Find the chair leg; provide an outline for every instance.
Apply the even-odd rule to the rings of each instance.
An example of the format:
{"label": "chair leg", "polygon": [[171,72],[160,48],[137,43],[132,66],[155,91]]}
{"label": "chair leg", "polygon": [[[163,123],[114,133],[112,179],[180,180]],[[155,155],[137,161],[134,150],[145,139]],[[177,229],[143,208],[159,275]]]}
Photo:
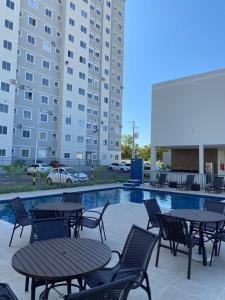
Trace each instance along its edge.
{"label": "chair leg", "polygon": [[100,224],[99,225],[99,230],[101,238],[101,239],[102,244],[103,242],[102,230]]}
{"label": "chair leg", "polygon": [[20,234],[20,239],[22,237],[22,233],[23,233],[24,226],[22,226]]}
{"label": "chair leg", "polygon": [[149,219],[148,221],[147,228],[146,227],[147,231],[149,229],[150,221]]}
{"label": "chair leg", "polygon": [[25,283],[25,292],[28,292],[29,290],[29,278],[30,277],[26,276]]}
{"label": "chair leg", "polygon": [[187,279],[190,279],[191,273],[191,267],[192,253],[192,245],[190,245],[189,248],[188,262],[188,266]]}
{"label": "chair leg", "polygon": [[105,241],[106,240],[106,236],[105,232],[104,223],[102,219],[102,226],[104,237]]}
{"label": "chair leg", "polygon": [[11,237],[9,245],[10,248],[14,234],[15,230],[17,227],[16,228],[16,224],[15,222],[14,226]]}
{"label": "chair leg", "polygon": [[[216,247],[217,241],[215,237],[215,240],[214,240],[212,249],[210,261],[209,265],[211,266],[212,264],[212,260],[214,252],[216,252]],[[218,252],[219,254],[219,251]]]}
{"label": "chair leg", "polygon": [[146,287],[146,291],[148,295],[148,300],[149,300],[153,299],[151,297],[151,291],[148,277],[147,273],[145,273]]}
{"label": "chair leg", "polygon": [[158,267],[159,258],[160,250],[161,242],[161,238],[159,238],[157,249],[157,254],[156,259],[155,266]]}

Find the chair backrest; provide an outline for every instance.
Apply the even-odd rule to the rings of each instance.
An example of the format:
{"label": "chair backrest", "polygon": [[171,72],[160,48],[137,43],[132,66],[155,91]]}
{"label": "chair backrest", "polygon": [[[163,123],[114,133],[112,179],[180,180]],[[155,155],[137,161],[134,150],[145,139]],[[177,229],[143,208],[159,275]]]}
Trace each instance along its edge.
{"label": "chair backrest", "polygon": [[73,193],[63,193],[63,202],[69,202],[82,203],[82,197],[83,193],[81,192],[77,192]]}
{"label": "chair backrest", "polygon": [[141,270],[146,272],[151,256],[152,252],[156,243],[158,239],[158,235],[152,233],[146,230],[135,225],[133,225],[129,233],[122,252],[120,262],[120,269],[127,269],[132,268]]}
{"label": "chair backrest", "polygon": [[62,212],[53,210],[47,210],[35,209],[31,209],[30,212],[32,219],[44,219],[57,218],[62,217]]}
{"label": "chair backrest", "polygon": [[224,183],[224,178],[222,177],[216,176],[214,177],[213,186],[216,187],[223,187]]}
{"label": "chair backrest", "polygon": [[173,241],[177,243],[183,244],[187,246],[189,239],[188,227],[186,221],[183,219],[168,215],[162,214],[157,214],[158,220],[159,218],[160,231],[160,235],[164,240]]}
{"label": "chair backrest", "polygon": [[160,173],[159,179],[158,182],[161,183],[165,183],[166,182],[167,174],[165,173]]}
{"label": "chair backrest", "polygon": [[186,177],[186,183],[189,184],[193,184],[194,182],[195,175],[188,174]]}
{"label": "chair backrest", "polygon": [[36,242],[34,241],[39,241],[56,238],[70,237],[70,231],[69,220],[66,218],[57,218],[53,219],[41,219],[33,220],[31,233],[30,242],[31,243]]}
{"label": "chair backrest", "polygon": [[157,217],[156,214],[161,214],[161,210],[158,203],[156,199],[151,199],[143,201],[147,211],[149,219],[153,227],[159,227],[159,222]]}
{"label": "chair backrest", "polygon": [[28,216],[28,215],[24,207],[22,200],[18,197],[16,198],[11,200],[10,203],[11,206],[16,217],[18,223],[20,223],[20,219],[21,219]]}
{"label": "chair backrest", "polygon": [[204,202],[204,210],[206,210],[219,213],[221,214],[225,214],[225,203],[219,201],[215,201],[209,200],[206,199]]}
{"label": "chair backrest", "polygon": [[132,276],[122,280],[117,280],[107,284],[101,285],[91,289],[83,291],[79,293],[73,294],[65,297],[64,299],[67,300],[104,300],[102,299],[109,300],[126,300],[128,296],[129,292],[132,287],[135,280],[135,276]]}
{"label": "chair backrest", "polygon": [[103,216],[105,211],[109,205],[110,204],[109,201],[106,201],[106,202],[101,212],[99,218],[99,220],[100,222]]}

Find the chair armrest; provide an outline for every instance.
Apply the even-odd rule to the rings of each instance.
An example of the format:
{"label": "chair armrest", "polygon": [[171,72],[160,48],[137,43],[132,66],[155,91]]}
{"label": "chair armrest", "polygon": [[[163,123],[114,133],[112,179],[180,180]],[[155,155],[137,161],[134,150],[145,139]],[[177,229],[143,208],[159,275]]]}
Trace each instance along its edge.
{"label": "chair armrest", "polygon": [[113,276],[112,275],[111,282],[115,280],[116,279],[121,279],[126,278],[130,276],[134,275],[138,276],[142,271],[144,274],[144,270],[143,270],[139,268],[125,268],[127,269],[122,269],[118,270]]}
{"label": "chair armrest", "polygon": [[87,219],[99,220],[100,219],[95,217],[89,216],[83,216],[80,218]]}
{"label": "chair armrest", "polygon": [[100,215],[101,213],[99,211],[89,210],[83,210],[83,214],[87,212],[96,213]]}

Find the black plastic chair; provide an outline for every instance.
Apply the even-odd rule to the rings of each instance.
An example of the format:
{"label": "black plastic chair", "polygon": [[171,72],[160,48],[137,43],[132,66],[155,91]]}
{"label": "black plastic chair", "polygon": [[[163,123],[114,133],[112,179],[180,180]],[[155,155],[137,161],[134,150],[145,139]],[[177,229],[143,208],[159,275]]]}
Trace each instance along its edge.
{"label": "black plastic chair", "polygon": [[215,176],[212,184],[206,186],[205,188],[205,192],[209,192],[213,191],[217,193],[221,193],[223,189],[224,185],[224,177]]}
{"label": "black plastic chair", "polygon": [[183,183],[179,184],[178,184],[177,188],[180,189],[190,190],[192,186],[194,183],[195,175],[189,174],[186,176],[186,180]]}
{"label": "black plastic chair", "polygon": [[2,283],[0,283],[0,300],[18,300],[18,299],[14,293],[11,289],[8,284]]}
{"label": "black plastic chair", "polygon": [[160,175],[157,182],[156,181],[156,186],[159,187],[164,187],[164,186],[167,182],[167,174],[165,173],[160,173]]}
{"label": "black plastic chair", "polygon": [[82,199],[83,193],[81,192],[76,192],[74,193],[70,192],[72,193],[66,192],[68,193],[63,193],[63,202],[69,202],[82,203]]}
{"label": "black plastic chair", "polygon": [[21,230],[20,237],[22,236],[23,230],[24,227],[32,224],[32,220],[29,216],[25,209],[21,199],[18,197],[16,198],[11,200],[10,203],[11,206],[16,218],[13,229],[11,237],[9,244],[9,248],[11,245],[15,230],[20,227],[22,227]]}
{"label": "black plastic chair", "polygon": [[[147,292],[149,300],[151,300],[151,293],[147,271],[152,252],[156,243],[158,239],[158,236],[150,232],[135,225],[133,225],[129,233],[122,252],[121,254],[117,251],[112,251],[118,254],[119,258],[118,263],[114,267],[110,268],[104,268],[101,270],[93,273],[86,277],[86,283],[91,287],[95,287],[101,284],[105,284],[118,279],[127,278],[132,275],[136,276],[135,282],[132,287],[133,290],[139,287],[143,288]],[[145,286],[143,283],[145,280]]]}
{"label": "black plastic chair", "polygon": [[[35,243],[33,242],[40,241],[55,238],[59,238],[70,237],[70,229],[69,222],[67,218],[52,218],[50,219],[39,219],[33,220],[31,235],[30,239],[30,243]],[[32,278],[31,287],[31,300],[35,300],[35,296],[36,288],[40,286],[46,285],[46,281]],[[29,287],[29,278],[27,275],[25,285],[25,291],[28,291]],[[50,281],[47,283],[53,285],[53,288],[56,282],[52,281]],[[66,284],[68,284],[68,291],[70,291],[71,281],[70,281]]]}
{"label": "black plastic chair", "polygon": [[[188,226],[185,220],[183,219],[163,214],[159,214],[157,215],[159,222],[160,228],[158,246],[155,266],[158,266],[160,250],[161,247],[165,248],[170,250],[175,257],[178,252],[188,255],[188,265],[187,278],[190,279],[191,273],[192,248],[199,243],[199,238],[195,237],[194,235],[190,235],[188,231]],[[179,244],[187,246],[187,251],[178,248]],[[170,242],[170,246],[162,243],[162,239]]]}
{"label": "black plastic chair", "polygon": [[[99,230],[102,243],[103,243],[103,235],[105,240],[106,240],[105,228],[104,227],[103,216],[105,212],[105,211],[109,205],[109,201],[107,201],[104,206],[101,212],[92,210],[84,210],[82,216],[81,216],[77,219],[76,224],[75,234],[76,236],[79,235],[80,228],[86,227],[92,229],[99,227]],[[88,216],[87,216],[83,214],[88,212],[89,213],[93,213],[98,214],[98,217]]]}
{"label": "black plastic chair", "polygon": [[73,294],[65,297],[64,299],[67,300],[99,300],[103,299],[114,300],[126,300],[128,296],[129,292],[133,285],[135,281],[136,276],[132,276],[125,279],[115,281],[111,283],[106,284],[80,292],[80,293]]}
{"label": "black plastic chair", "polygon": [[158,217],[157,218],[156,214],[161,214],[161,210],[158,203],[156,199],[151,199],[143,201],[147,211],[149,219],[148,222],[147,226],[147,230],[150,229],[155,228],[159,228],[159,224]]}

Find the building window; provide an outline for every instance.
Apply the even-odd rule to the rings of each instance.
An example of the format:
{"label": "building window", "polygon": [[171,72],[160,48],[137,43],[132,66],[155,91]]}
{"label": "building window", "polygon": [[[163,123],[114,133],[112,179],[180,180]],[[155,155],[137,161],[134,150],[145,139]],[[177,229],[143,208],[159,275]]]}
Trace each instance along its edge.
{"label": "building window", "polygon": [[0,148],[0,157],[2,157],[6,156],[6,149],[4,149]]}
{"label": "building window", "polygon": [[75,25],[75,20],[71,18],[69,18],[69,24],[74,27]]}
{"label": "building window", "polygon": [[4,48],[11,51],[12,49],[12,42],[8,41],[9,40],[4,40],[3,43],[3,48]]}
{"label": "building window", "polygon": [[71,75],[73,75],[73,68],[69,67],[67,67],[67,73]]}
{"label": "building window", "polygon": [[82,136],[77,136],[77,143],[83,143],[84,141],[84,137]]}
{"label": "building window", "polygon": [[43,68],[50,69],[50,65],[49,61],[45,60],[43,60],[42,63]]}
{"label": "building window", "polygon": [[25,130],[25,128],[22,132],[22,137],[25,138],[30,139],[31,135],[31,134],[30,130]]}
{"label": "building window", "polygon": [[42,78],[42,85],[45,86],[49,86],[49,79],[45,78]]}
{"label": "building window", "polygon": [[75,5],[71,0],[70,4],[70,8],[73,10],[75,10]]}
{"label": "building window", "polygon": [[37,23],[35,18],[34,18],[30,16],[28,18],[28,24],[32,26],[36,27],[36,23]]}
{"label": "building window", "polygon": [[65,142],[71,142],[71,135],[70,134],[66,134],[65,137]]}
{"label": "building window", "polygon": [[9,19],[5,19],[5,27],[11,30],[13,30],[13,22],[8,20]]}
{"label": "building window", "polygon": [[35,39],[36,38],[30,35],[27,35],[27,41],[29,44],[33,44],[34,45],[36,41]]}
{"label": "building window", "polygon": [[29,158],[30,156],[30,150],[28,149],[21,149],[21,156],[25,158]]}
{"label": "building window", "polygon": [[84,107],[85,108],[83,104],[78,104],[78,110],[83,111],[84,111]]}
{"label": "building window", "polygon": [[44,113],[41,113],[40,116],[40,121],[43,122],[48,122],[48,115]]}
{"label": "building window", "polygon": [[33,79],[33,74],[28,72],[26,72],[25,75],[25,80],[27,81],[31,81],[32,83]]}
{"label": "building window", "polygon": [[51,47],[50,43],[49,43],[45,41],[43,43],[43,50],[46,52],[50,53],[51,51]]}
{"label": "building window", "polygon": [[68,36],[68,40],[73,43],[74,43],[74,36],[70,34]]}
{"label": "building window", "polygon": [[44,95],[42,95],[41,99],[41,103],[44,104],[48,104],[49,102],[49,97]]}
{"label": "building window", "polygon": [[33,9],[37,10],[38,8],[38,1],[36,0],[29,0],[29,7],[31,7]]}
{"label": "building window", "polygon": [[66,117],[66,123],[67,125],[71,125],[71,117]]}
{"label": "building window", "polygon": [[87,31],[87,28],[82,25],[81,26],[81,32],[85,33],[86,35]]}
{"label": "building window", "polygon": [[72,59],[74,56],[72,51],[70,50],[68,50],[68,57]]}
{"label": "building window", "polygon": [[6,0],[6,7],[10,8],[10,9],[14,10],[15,4],[14,2],[10,0]]}
{"label": "building window", "polygon": [[81,88],[79,88],[79,95],[85,96],[85,90]]}
{"label": "building window", "polygon": [[67,91],[73,92],[72,91],[73,89],[72,84],[67,83]]}
{"label": "building window", "polygon": [[47,139],[47,132],[43,131],[42,130],[39,134],[39,139],[42,140],[46,141]]}
{"label": "building window", "polygon": [[44,29],[45,33],[49,34],[50,36],[52,33],[52,28],[46,25],[45,25]]}
{"label": "building window", "polygon": [[64,158],[70,158],[70,153],[64,153]]}
{"label": "building window", "polygon": [[72,108],[72,101],[67,100],[66,103],[66,107],[68,108]]}
{"label": "building window", "polygon": [[0,125],[0,135],[7,135],[7,126]]}
{"label": "building window", "polygon": [[33,99],[33,93],[29,91],[25,91],[24,96],[25,100],[27,100],[32,101]]}
{"label": "building window", "polygon": [[79,72],[79,78],[85,80],[85,73]]}
{"label": "building window", "polygon": [[84,48],[85,50],[86,48],[86,43],[82,41],[80,41],[80,47]]}
{"label": "building window", "polygon": [[8,62],[3,60],[2,63],[2,69],[7,71],[11,71],[11,64]]}
{"label": "building window", "polygon": [[26,119],[31,120],[32,118],[32,111],[30,110],[24,110],[23,113],[23,118]]}
{"label": "building window", "polygon": [[35,56],[29,53],[27,53],[26,58],[27,61],[31,63],[34,63],[35,58],[33,57]]}
{"label": "building window", "polygon": [[8,113],[8,108],[9,108],[8,104],[0,103],[0,112],[4,113]]}
{"label": "building window", "polygon": [[86,64],[86,58],[85,58],[81,56],[80,57],[79,61],[84,64]]}
{"label": "building window", "polygon": [[6,92],[10,92],[10,85],[8,83],[2,82],[1,83],[1,90]]}
{"label": "building window", "polygon": [[81,10],[81,16],[85,18],[87,18],[87,13],[83,10]]}
{"label": "building window", "polygon": [[47,8],[45,10],[45,15],[49,17],[52,17],[52,11]]}

